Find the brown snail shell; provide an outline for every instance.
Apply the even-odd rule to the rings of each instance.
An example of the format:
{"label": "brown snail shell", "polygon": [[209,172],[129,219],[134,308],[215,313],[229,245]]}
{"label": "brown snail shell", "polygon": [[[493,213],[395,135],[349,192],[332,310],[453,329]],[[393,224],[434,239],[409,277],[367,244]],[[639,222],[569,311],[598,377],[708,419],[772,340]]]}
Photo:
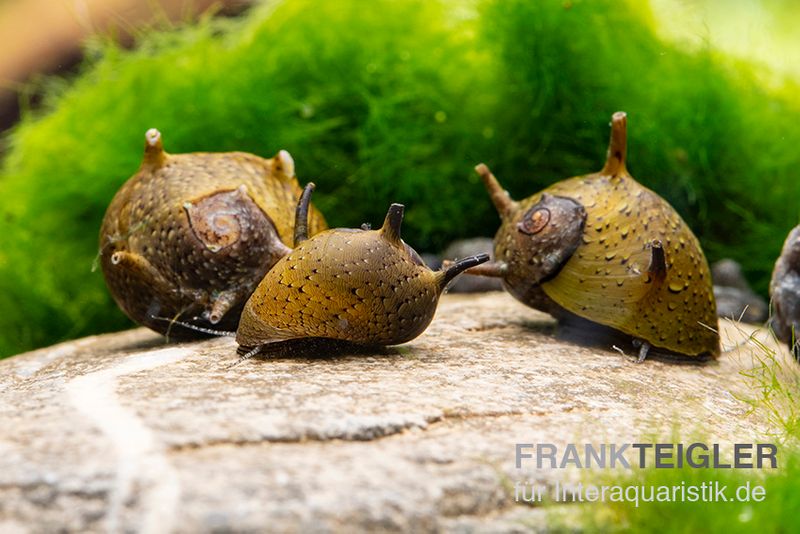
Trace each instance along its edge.
{"label": "brown snail shell", "polygon": [[[167,154],[163,149],[160,132],[152,128],[146,133],[145,153],[140,169],[116,194],[107,210],[101,227],[99,259],[106,282],[115,301],[132,320],[159,332],[184,337],[197,336],[193,330],[170,330],[170,324],[160,318],[185,318],[194,324],[236,328],[242,305],[272,265],[290,250],[294,229],[294,211],[301,189],[294,174],[294,163],[287,151],[281,151],[271,160],[244,153],[213,153]],[[311,207],[309,225],[312,234],[326,228],[322,215]]]}
{"label": "brown snail shell", "polygon": [[522,201],[514,202],[485,165],[476,166],[503,221],[495,237],[496,263],[482,266],[469,272],[502,277],[507,291],[523,302],[565,321],[574,315],[629,335],[641,342],[640,362],[651,346],[675,354],[693,357],[717,357],[720,351],[715,304],[708,264],[697,239],[683,220],[665,200],[633,179],[625,167],[626,139],[626,114],[619,111],[612,118],[612,132],[606,164],[600,172],[561,181]]}
{"label": "brown snail shell", "polygon": [[784,243],[781,254],[775,264],[770,285],[770,290],[773,312],[771,325],[778,339],[789,345],[795,358],[800,358],[800,344],[798,340],[800,336],[800,226],[796,226],[789,234]]}
{"label": "brown snail shell", "polygon": [[413,249],[399,237],[404,206],[392,203],[381,229],[335,229],[324,231],[306,240],[300,235],[295,249],[277,262],[264,278],[245,305],[236,335],[242,353],[276,342],[302,338],[323,338],[367,345],[396,345],[412,340],[425,330],[433,318],[439,298],[449,281],[465,269],[488,260],[488,254],[462,259],[446,270],[434,271],[428,268]]}

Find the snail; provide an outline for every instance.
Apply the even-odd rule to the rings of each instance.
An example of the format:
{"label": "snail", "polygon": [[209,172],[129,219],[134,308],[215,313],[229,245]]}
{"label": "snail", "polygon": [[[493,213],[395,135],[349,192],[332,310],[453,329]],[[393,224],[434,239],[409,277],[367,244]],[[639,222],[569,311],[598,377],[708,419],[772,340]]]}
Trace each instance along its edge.
{"label": "snail", "polygon": [[405,343],[419,336],[431,322],[441,295],[450,281],[463,271],[488,260],[489,256],[485,254],[464,258],[443,270],[435,271],[428,268],[418,254],[401,239],[401,227],[404,211],[403,204],[391,204],[381,229],[371,230],[367,224],[360,229],[331,229],[306,238],[301,221],[313,186],[309,184],[298,206],[298,229],[294,250],[279,260],[265,276],[245,305],[236,334],[240,354],[253,355],[270,343],[307,338],[323,338],[363,345],[389,346]]}
{"label": "snail", "polygon": [[773,272],[770,285],[770,292],[773,310],[771,325],[778,339],[789,345],[795,358],[800,358],[800,343],[798,339],[800,335],[800,226],[796,226],[789,234],[783,246],[781,254],[776,263]]}
{"label": "snail", "polygon": [[[157,319],[161,316],[188,318],[196,324],[235,328],[244,302],[272,266],[289,251],[292,242],[295,205],[301,193],[290,154],[283,150],[270,160],[242,152],[169,154],[164,151],[160,131],[151,129],[146,132],[144,157],[138,172],[121,187],[107,209],[100,232],[99,260],[106,283],[115,301],[130,319],[161,333],[172,333],[169,324]],[[311,207],[308,225],[312,234],[327,228],[322,215]],[[194,337],[191,330],[173,332],[178,337]]]}
{"label": "snail", "polygon": [[401,227],[404,211],[403,204],[391,204],[381,229],[373,230],[366,224],[359,229],[338,228],[324,231],[308,238],[306,221],[313,183],[308,183],[303,191],[296,210],[295,248],[272,267],[246,302],[236,332],[210,329],[162,317],[158,320],[214,335],[236,337],[240,361],[250,358],[272,344],[294,341],[309,343],[322,340],[365,346],[391,346],[408,342],[420,335],[432,321],[439,298],[450,281],[465,270],[487,261],[490,255],[482,254],[462,259],[437,272],[428,268],[416,251],[401,240]]}
{"label": "snail", "polygon": [[665,354],[702,359],[716,358],[720,353],[718,333],[711,328],[716,324],[716,308],[708,265],[697,239],[683,220],[665,200],[633,179],[626,169],[626,113],[618,112],[612,116],[611,134],[606,163],[600,172],[561,181],[522,201],[513,201],[485,164],[476,167],[503,222],[495,237],[495,262],[472,269],[468,273],[501,277],[505,288],[515,297],[529,306],[551,314],[561,322],[568,322],[578,317],[633,337],[634,345],[639,347],[638,362],[643,361],[652,347]]}

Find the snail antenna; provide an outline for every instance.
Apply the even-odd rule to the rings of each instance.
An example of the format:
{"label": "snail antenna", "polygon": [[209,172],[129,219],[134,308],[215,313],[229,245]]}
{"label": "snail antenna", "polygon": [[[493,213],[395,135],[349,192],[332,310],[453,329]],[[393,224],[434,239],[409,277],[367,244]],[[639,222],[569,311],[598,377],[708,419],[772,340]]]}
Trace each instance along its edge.
{"label": "snail antenna", "polygon": [[154,320],[166,322],[170,323],[170,327],[173,325],[178,325],[191,330],[220,337],[236,337],[236,331],[229,331],[219,330],[201,327],[174,319],[151,315],[150,318]]}
{"label": "snail antenna", "polygon": [[150,128],[145,134],[145,148],[142,166],[157,168],[162,166],[166,160],[167,155],[163,149],[162,138],[160,131],[154,128]]}
{"label": "snail antenna", "polygon": [[401,228],[404,212],[404,205],[395,203],[392,203],[388,211],[384,223],[380,231],[385,238],[391,242],[399,244],[401,241]]}
{"label": "snail antenna", "polygon": [[488,254],[479,254],[458,260],[451,264],[442,271],[439,271],[442,275],[440,286],[443,288],[453,279],[464,271],[470,268],[488,261],[490,257]]}
{"label": "snail antenna", "polygon": [[295,217],[294,242],[295,247],[304,241],[308,239],[308,215],[311,195],[315,188],[314,182],[309,182],[305,187],[300,197],[296,208]]}
{"label": "snail antenna", "polygon": [[606,162],[600,174],[615,176],[626,172],[627,126],[627,117],[625,112],[620,111],[613,114],[611,121],[611,132]]}
{"label": "snail antenna", "polygon": [[[491,261],[469,268],[464,274],[469,275],[489,277],[502,278],[506,276],[508,270],[508,266],[506,262],[496,261]],[[448,267],[454,263],[446,260],[444,263],[445,267]]]}
{"label": "snail antenna", "polygon": [[508,217],[516,208],[516,202],[512,199],[507,191],[503,189],[496,178],[486,164],[480,163],[475,168],[475,172],[480,176],[501,219]]}
{"label": "snail antenna", "polygon": [[227,366],[226,365],[226,369],[230,369],[237,366],[242,363],[257,355],[261,352],[265,345],[257,345],[254,347],[245,347],[240,345],[237,349],[237,353],[240,357],[235,362]]}

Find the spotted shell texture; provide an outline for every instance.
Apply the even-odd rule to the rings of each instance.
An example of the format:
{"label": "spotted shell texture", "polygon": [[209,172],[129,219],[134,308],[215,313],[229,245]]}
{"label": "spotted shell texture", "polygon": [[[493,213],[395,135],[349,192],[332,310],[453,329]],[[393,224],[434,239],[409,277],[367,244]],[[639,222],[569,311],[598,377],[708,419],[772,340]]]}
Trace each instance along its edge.
{"label": "spotted shell texture", "polygon": [[301,243],[269,271],[245,306],[237,335],[237,342],[246,348],[296,338],[318,337],[375,345],[393,345],[406,342],[418,336],[431,323],[442,288],[442,271],[433,271],[423,264],[415,252],[401,241],[388,239],[382,230],[333,229],[323,232]]}
{"label": "spotted shell texture", "polygon": [[[133,320],[165,334],[171,323],[158,318],[178,318],[202,326],[235,329],[244,302],[272,265],[287,252],[292,244],[295,207],[301,192],[290,157],[284,151],[271,160],[244,153],[199,153],[172,155],[163,152],[159,133],[152,129],[148,134],[144,161],[140,169],[115,195],[105,215],[100,234],[100,263],[109,289],[122,310]],[[313,207],[310,214],[310,233],[315,233],[325,228],[325,221]],[[171,328],[170,335],[181,337],[197,336],[191,329]]]}
{"label": "spotted shell texture", "polygon": [[[577,315],[647,341],[655,346],[686,355],[718,354],[719,336],[708,328],[716,325],[716,309],[708,265],[696,238],[681,218],[662,198],[626,175],[612,177],[595,175],[564,180],[546,189],[547,193],[573,198],[584,206],[587,216],[581,243],[555,277],[541,284],[544,293],[562,307]],[[652,254],[647,244],[656,238],[663,243],[667,266],[666,277],[658,281],[647,272]],[[520,203],[520,212],[537,203],[541,195],[537,194]],[[500,246],[496,252],[498,258],[503,258],[508,253]]]}
{"label": "spotted shell texture", "polygon": [[[558,307],[583,318],[612,328],[670,352],[688,356],[717,356],[719,352],[719,336],[715,331],[717,323],[716,308],[709,268],[697,238],[673,208],[662,198],[633,179],[624,167],[624,114],[614,115],[620,140],[611,140],[620,147],[615,164],[607,164],[603,171],[561,181],[518,203],[508,200],[510,208],[495,239],[495,256],[508,266],[504,283],[513,295],[532,306],[552,312],[542,300],[541,292]],[[544,194],[573,199],[585,209],[585,221],[574,251],[551,277],[531,281],[531,273],[545,260],[520,237],[518,226],[531,208],[541,201]],[[667,271],[652,271],[653,243],[660,243]]]}

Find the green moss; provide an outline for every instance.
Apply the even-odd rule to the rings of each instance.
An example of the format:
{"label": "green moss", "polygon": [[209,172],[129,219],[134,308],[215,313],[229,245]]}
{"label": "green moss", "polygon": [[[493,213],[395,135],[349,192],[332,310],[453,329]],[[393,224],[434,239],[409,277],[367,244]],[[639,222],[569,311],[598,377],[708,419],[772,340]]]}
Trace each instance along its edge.
{"label": "green moss", "polygon": [[[795,97],[798,85],[788,82],[780,89],[767,91],[756,82],[759,71],[752,66],[727,60],[710,48],[691,54],[654,39],[647,15],[630,10],[612,8],[605,2],[575,2],[570,9],[558,9],[551,3],[512,1],[491,3],[483,19],[494,22],[489,30],[504,60],[506,81],[497,85],[507,91],[500,100],[513,103],[497,136],[514,147],[494,154],[498,174],[517,196],[566,176],[597,168],[605,151],[609,110],[623,109],[629,113],[629,170],[639,181],[666,197],[697,232],[711,260],[730,256],[740,261],[759,291],[765,294],[772,266],[787,232],[800,220],[800,204],[793,201],[800,193],[800,181],[796,179],[800,153],[791,148],[800,142],[800,103]],[[506,177],[525,174],[515,182]]]}
{"label": "green moss", "polygon": [[[635,472],[628,478],[597,482],[598,486],[620,484],[625,487],[639,486],[640,495],[650,498],[652,488],[656,488],[653,495],[658,495],[658,488],[679,488],[674,495],[681,496],[681,488],[696,487],[725,487],[726,501],[687,502],[682,500],[646,502],[640,501],[638,506],[630,502],[607,502],[603,505],[591,506],[583,512],[582,520],[585,532],[639,532],[682,533],[706,532],[747,533],[755,532],[772,533],[791,532],[800,511],[800,494],[797,481],[800,474],[800,456],[794,453],[778,456],[780,469],[775,471],[767,470],[765,475],[748,470],[724,469],[647,469]],[[763,501],[738,501],[735,497],[738,488],[747,487],[752,491],[757,486],[764,487]],[[739,490],[741,496],[745,496],[745,490]],[[716,495],[713,490],[706,495]],[[634,490],[627,490],[631,496]]]}
{"label": "green moss", "polygon": [[316,200],[332,224],[346,226],[380,222],[390,201],[408,206],[405,235],[418,250],[438,250],[456,236],[493,235],[498,221],[471,167],[486,160],[515,195],[522,196],[558,179],[599,169],[603,159],[610,113],[623,108],[630,116],[630,168],[636,178],[665,195],[696,229],[711,257],[732,256],[742,261],[762,292],[784,235],[798,220],[797,194],[800,184],[793,172],[798,162],[800,111],[796,103],[759,87],[753,71],[717,56],[712,50],[690,54],[654,38],[649,14],[608,1],[570,3],[509,1],[461,2],[385,1],[367,10],[360,1],[322,2],[295,0],[256,8],[240,21],[206,20],[192,27],[143,35],[134,51],[124,51],[106,43],[94,44],[81,75],[65,84],[54,84],[43,111],[26,117],[7,140],[9,147],[0,176],[4,230],[0,235],[0,354],[8,354],[71,337],[128,326],[108,296],[99,273],[90,272],[100,220],[115,190],[138,168],[145,129],[158,126],[170,152],[244,150],[269,157],[282,147],[294,154],[300,179],[317,182]]}
{"label": "green moss", "polygon": [[[610,499],[581,507],[578,521],[586,532],[705,532],[746,533],[755,531],[769,533],[791,532],[800,514],[800,409],[800,370],[794,362],[779,356],[756,335],[749,337],[741,330],[737,339],[746,339],[742,361],[752,361],[753,365],[740,373],[746,394],[738,399],[749,405],[753,416],[769,423],[771,433],[762,437],[759,442],[777,444],[778,469],[677,468],[657,469],[652,467],[653,455],[648,455],[649,466],[623,475],[616,471],[594,477],[586,483],[603,486],[639,487],[639,495],[649,496],[652,488],[657,496],[660,487],[677,488],[715,484],[726,487],[726,501],[657,500],[653,502],[621,502]],[[713,443],[704,437],[682,438],[677,425],[669,439],[644,439],[643,442],[680,443]],[[739,501],[736,496],[737,489],[746,486],[752,490],[756,485],[764,488],[763,501]],[[553,506],[553,521],[564,522],[564,516]],[[698,424],[698,420],[690,418],[685,422],[689,425]],[[739,497],[744,496],[744,490],[740,490]]]}

